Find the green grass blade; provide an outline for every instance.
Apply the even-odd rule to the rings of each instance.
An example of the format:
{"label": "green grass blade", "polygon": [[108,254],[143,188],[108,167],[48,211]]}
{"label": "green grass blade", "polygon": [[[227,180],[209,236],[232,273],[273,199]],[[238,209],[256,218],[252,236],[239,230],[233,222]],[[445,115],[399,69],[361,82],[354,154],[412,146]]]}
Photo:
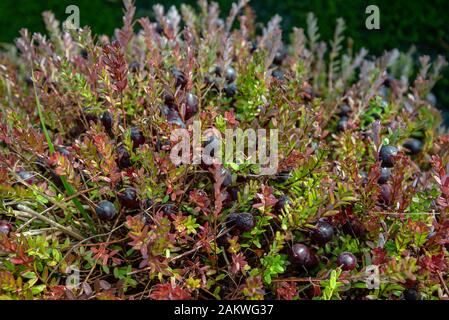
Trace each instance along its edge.
{"label": "green grass blade", "polygon": [[[49,147],[50,154],[53,154],[55,151],[55,149],[48,132],[46,128],[45,120],[42,113],[42,108],[38,97],[36,88],[34,80],[34,73],[32,70],[33,85],[35,96],[38,112],[43,132]],[[96,232],[93,221],[89,214],[85,210],[78,199],[74,198],[72,200],[75,205],[89,226],[92,232]],[[72,185],[68,182],[65,176],[60,176],[61,180],[68,195],[71,196],[75,194],[76,192]]]}

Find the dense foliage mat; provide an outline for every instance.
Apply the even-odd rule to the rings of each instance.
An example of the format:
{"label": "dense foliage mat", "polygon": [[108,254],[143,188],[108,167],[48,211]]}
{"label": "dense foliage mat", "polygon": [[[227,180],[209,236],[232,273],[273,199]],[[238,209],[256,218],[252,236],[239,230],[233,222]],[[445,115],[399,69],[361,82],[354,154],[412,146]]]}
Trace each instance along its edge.
{"label": "dense foliage mat", "polygon": [[[411,54],[394,50],[374,58],[363,49],[357,52],[343,46],[344,20],[337,20],[333,40],[321,40],[315,16],[309,14],[306,29],[294,28],[289,44],[283,42],[279,16],[272,18],[261,34],[256,34],[255,15],[245,1],[234,4],[226,20],[220,19],[218,5],[201,0],[198,10],[186,5],[166,11],[160,5],[154,7],[156,22],[145,18],[134,20],[135,7],[126,0],[123,24],[113,38],[92,35],[88,28],[63,32],[51,12],[43,13],[49,36],[22,30],[16,49],[0,53],[0,297],[6,299],[448,299],[449,199],[449,135],[440,128],[440,119],[431,91],[446,63],[443,58],[420,57],[420,69],[414,71]],[[223,135],[227,129],[278,129],[278,169],[271,175],[261,174],[261,165],[246,156],[242,161],[208,164],[174,164],[170,155],[177,142],[169,138],[175,129],[185,128],[190,134],[198,120],[203,131],[213,128]],[[201,141],[204,148],[221,141],[219,135],[208,135]]]}

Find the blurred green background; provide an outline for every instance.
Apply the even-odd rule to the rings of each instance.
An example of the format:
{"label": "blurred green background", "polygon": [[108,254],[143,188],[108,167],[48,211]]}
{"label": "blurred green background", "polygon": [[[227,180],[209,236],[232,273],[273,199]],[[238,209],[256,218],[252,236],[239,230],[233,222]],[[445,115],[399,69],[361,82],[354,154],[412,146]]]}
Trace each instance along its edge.
{"label": "blurred green background", "polygon": [[[419,54],[427,54],[433,57],[439,54],[445,55],[449,59],[449,28],[447,17],[449,10],[449,0],[422,1],[400,0],[268,0],[260,1],[254,0],[249,3],[254,9],[260,22],[266,22],[275,14],[280,14],[283,18],[282,24],[286,33],[290,33],[292,26],[305,27],[307,13],[311,11],[317,16],[322,38],[328,39],[332,37],[335,21],[339,17],[343,17],[347,25],[346,35],[353,39],[355,48],[366,47],[371,53],[380,54],[387,49],[398,48],[406,51],[414,44]],[[80,7],[81,25],[90,25],[95,33],[112,34],[114,28],[122,24],[122,0],[48,0],[44,1],[22,0],[0,0],[0,42],[11,42],[18,34],[18,30],[22,27],[27,27],[31,32],[44,31],[41,12],[45,10],[50,10],[54,12],[59,20],[62,21],[66,18],[65,9],[71,3]],[[157,3],[161,3],[167,8],[172,5],[178,6],[182,3],[188,3],[196,7],[196,0],[136,0],[138,16],[147,15],[152,16],[152,6]],[[445,110],[446,123],[449,123],[449,67],[444,71],[444,77],[434,90],[438,99],[438,106]],[[378,6],[380,10],[380,30],[366,30],[365,25],[365,9],[370,3]],[[226,15],[231,7],[232,0],[217,0],[222,10],[222,16]]]}

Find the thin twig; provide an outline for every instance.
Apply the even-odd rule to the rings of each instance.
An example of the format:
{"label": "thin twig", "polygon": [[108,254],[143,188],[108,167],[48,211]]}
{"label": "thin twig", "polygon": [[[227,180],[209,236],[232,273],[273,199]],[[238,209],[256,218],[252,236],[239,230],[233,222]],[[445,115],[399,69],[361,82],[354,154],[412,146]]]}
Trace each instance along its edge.
{"label": "thin twig", "polygon": [[72,230],[69,229],[54,221],[31,209],[24,205],[18,203],[17,208],[21,211],[13,210],[13,212],[19,214],[26,213],[42,221],[47,223],[52,226],[73,237],[78,240],[83,240],[84,238],[79,232]]}

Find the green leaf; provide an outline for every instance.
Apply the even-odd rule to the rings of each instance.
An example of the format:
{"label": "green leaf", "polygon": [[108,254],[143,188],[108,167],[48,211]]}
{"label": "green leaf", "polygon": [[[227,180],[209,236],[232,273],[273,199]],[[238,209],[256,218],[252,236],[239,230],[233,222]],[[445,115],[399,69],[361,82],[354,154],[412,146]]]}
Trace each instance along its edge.
{"label": "green leaf", "polygon": [[40,293],[47,287],[45,286],[47,285],[44,284],[36,286],[31,289],[32,290],[32,294],[35,295]]}

